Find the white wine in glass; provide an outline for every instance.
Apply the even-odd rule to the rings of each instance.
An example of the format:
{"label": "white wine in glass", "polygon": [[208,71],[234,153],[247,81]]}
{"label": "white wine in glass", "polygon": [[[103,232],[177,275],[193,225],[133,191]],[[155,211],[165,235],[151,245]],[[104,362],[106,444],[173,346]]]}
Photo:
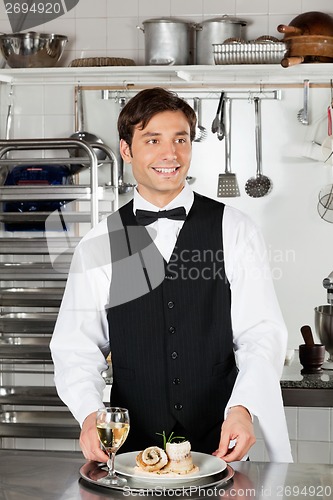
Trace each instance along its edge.
{"label": "white wine in glass", "polygon": [[127,482],[125,478],[117,476],[115,472],[114,462],[116,453],[125,441],[129,432],[130,424],[128,409],[117,407],[108,407],[97,410],[96,423],[99,439],[103,448],[109,456],[109,459],[107,463],[108,469],[108,475],[98,480],[99,483],[109,486],[123,486]]}

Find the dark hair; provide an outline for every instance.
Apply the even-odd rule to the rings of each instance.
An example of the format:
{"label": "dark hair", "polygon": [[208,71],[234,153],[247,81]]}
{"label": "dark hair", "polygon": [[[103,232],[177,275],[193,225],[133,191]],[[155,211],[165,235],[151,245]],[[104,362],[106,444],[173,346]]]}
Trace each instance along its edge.
{"label": "dark hair", "polygon": [[135,126],[140,125],[143,130],[151,119],[151,118],[158,113],[166,111],[182,111],[184,114],[190,126],[190,140],[193,141],[195,136],[196,119],[196,115],[193,109],[185,100],[181,98],[175,93],[159,87],[145,89],[141,91],[129,100],[121,112],[118,119],[118,126],[119,138],[124,140],[131,147]]}

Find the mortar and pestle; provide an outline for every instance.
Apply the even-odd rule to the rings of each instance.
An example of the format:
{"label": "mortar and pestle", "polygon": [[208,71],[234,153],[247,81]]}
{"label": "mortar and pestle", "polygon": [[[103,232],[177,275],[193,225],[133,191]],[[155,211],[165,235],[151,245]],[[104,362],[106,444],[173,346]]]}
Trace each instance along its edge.
{"label": "mortar and pestle", "polygon": [[300,329],[304,342],[304,344],[299,345],[299,356],[300,362],[303,367],[300,374],[315,374],[323,372],[321,368],[325,358],[325,346],[322,344],[316,344],[314,341],[312,331],[310,326],[304,325]]}

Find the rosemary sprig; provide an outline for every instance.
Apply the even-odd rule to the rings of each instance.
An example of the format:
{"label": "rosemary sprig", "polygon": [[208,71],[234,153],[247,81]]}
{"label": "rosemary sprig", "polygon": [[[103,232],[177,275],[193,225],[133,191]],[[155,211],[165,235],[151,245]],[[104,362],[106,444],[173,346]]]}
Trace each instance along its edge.
{"label": "rosemary sprig", "polygon": [[182,442],[186,440],[187,439],[183,436],[174,436],[174,432],[171,432],[168,438],[167,437],[165,431],[161,432],[163,433],[155,433],[158,435],[162,436],[163,440],[163,449],[166,450],[166,445],[167,443],[171,443],[177,440],[177,442]]}

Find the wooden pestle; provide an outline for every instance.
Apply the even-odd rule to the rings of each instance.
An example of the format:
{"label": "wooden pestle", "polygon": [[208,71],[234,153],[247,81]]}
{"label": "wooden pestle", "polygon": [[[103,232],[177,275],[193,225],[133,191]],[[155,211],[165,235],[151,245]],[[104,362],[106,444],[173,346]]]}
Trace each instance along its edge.
{"label": "wooden pestle", "polygon": [[312,331],[310,326],[308,325],[303,325],[300,330],[305,343],[307,345],[311,346],[315,344],[314,341]]}

